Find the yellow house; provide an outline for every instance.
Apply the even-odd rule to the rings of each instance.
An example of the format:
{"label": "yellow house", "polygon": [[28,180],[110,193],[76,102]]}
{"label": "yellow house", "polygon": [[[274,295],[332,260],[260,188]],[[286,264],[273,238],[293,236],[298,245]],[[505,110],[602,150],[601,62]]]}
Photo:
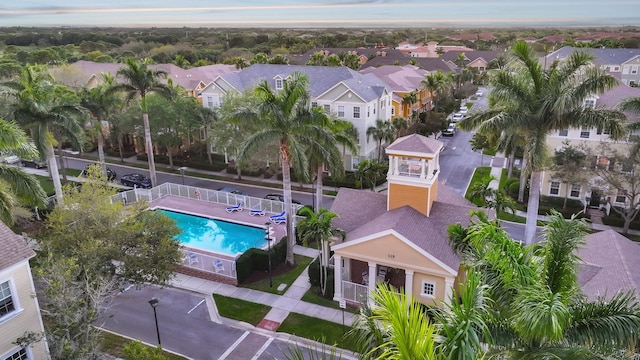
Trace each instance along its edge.
{"label": "yellow house", "polygon": [[41,340],[28,346],[20,346],[15,344],[16,340],[27,332],[44,333],[44,330],[37,298],[29,264],[29,259],[36,255],[26,244],[23,238],[12,232],[4,223],[0,222],[0,273],[0,359],[39,360],[48,358],[48,351],[45,340]]}
{"label": "yellow house", "polygon": [[437,182],[440,171],[439,155],[443,148],[443,142],[415,134],[398,139],[385,150],[389,156],[388,189],[386,194],[360,190],[340,189],[330,210],[341,216],[333,224],[347,233],[345,241],[332,244],[335,271],[334,275],[335,287],[334,300],[357,304],[366,302],[377,283],[384,282],[413,295],[416,300],[424,304],[439,306],[453,294],[453,289],[463,275],[460,271],[461,260],[452,250],[448,242],[447,227],[453,223],[470,224],[469,213],[476,207],[451,189]]}

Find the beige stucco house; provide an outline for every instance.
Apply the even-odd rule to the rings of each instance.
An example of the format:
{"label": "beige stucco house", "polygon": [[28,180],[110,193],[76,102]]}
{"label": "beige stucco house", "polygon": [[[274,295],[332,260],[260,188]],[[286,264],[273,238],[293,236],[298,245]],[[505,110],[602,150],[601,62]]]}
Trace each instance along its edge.
{"label": "beige stucco house", "polygon": [[439,155],[443,148],[443,142],[415,134],[400,138],[386,148],[389,157],[388,188],[386,193],[349,189],[340,189],[330,210],[340,216],[333,224],[347,232],[345,241],[332,244],[334,264],[335,300],[357,304],[366,302],[377,283],[384,282],[398,289],[412,294],[417,301],[427,305],[441,306],[453,293],[453,289],[463,275],[460,270],[460,259],[452,250],[448,242],[447,228],[451,224],[459,223],[466,225],[470,223],[469,214],[476,207],[451,189],[438,183],[438,177],[440,172]]}
{"label": "beige stucco house", "polygon": [[48,358],[48,351],[45,339],[24,347],[15,344],[16,340],[27,332],[44,333],[43,325],[30,267],[29,260],[36,255],[26,244],[22,237],[12,232],[4,223],[0,222],[0,359],[21,360],[39,360]]}

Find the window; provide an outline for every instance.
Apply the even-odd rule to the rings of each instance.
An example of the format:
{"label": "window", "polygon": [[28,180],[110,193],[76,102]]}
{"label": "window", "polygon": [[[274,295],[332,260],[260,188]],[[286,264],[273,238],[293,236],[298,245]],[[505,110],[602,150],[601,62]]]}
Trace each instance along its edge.
{"label": "window", "polygon": [[212,107],[214,106],[213,97],[207,97],[207,107],[211,108]]}
{"label": "window", "polygon": [[587,140],[590,136],[590,129],[588,129],[582,128],[580,134],[580,138],[587,138]]}
{"label": "window", "polygon": [[352,170],[357,170],[360,161],[358,156],[352,156],[352,159],[351,164]]}
{"label": "window", "polygon": [[585,99],[584,106],[586,108],[591,108],[591,109],[595,108],[596,101],[593,99],[587,99],[586,101]]}
{"label": "window", "polygon": [[367,118],[370,117],[370,106],[367,106]]}
{"label": "window", "polygon": [[355,119],[359,119],[360,117],[360,107],[354,107],[353,110],[353,118]]}
{"label": "window", "polygon": [[421,294],[424,296],[434,297],[435,295],[435,283],[426,281],[423,281],[422,286],[422,290]]}
{"label": "window", "polygon": [[345,115],[344,110],[344,106],[338,106],[338,116],[340,117],[344,117]]}
{"label": "window", "polygon": [[13,298],[10,287],[9,281],[4,281],[6,282],[0,284],[0,318],[1,318],[10,313],[16,310],[15,304]]}
{"label": "window", "polygon": [[626,196],[624,192],[621,192],[619,190],[615,199],[615,202],[620,203],[625,203],[626,201]]}
{"label": "window", "polygon": [[637,74],[638,68],[637,66],[633,66],[632,68],[631,66],[631,74]]}
{"label": "window", "polygon": [[574,184],[571,186],[570,193],[570,197],[577,198],[580,196],[581,186],[578,184]]}
{"label": "window", "polygon": [[564,130],[560,130],[558,133],[559,136],[563,136],[564,137],[568,136],[568,129],[562,129]]}
{"label": "window", "polygon": [[619,67],[617,66],[615,66],[613,70],[615,71],[619,71]]}
{"label": "window", "polygon": [[29,358],[27,351],[25,348],[21,348],[1,360],[28,360]]}
{"label": "window", "polygon": [[560,191],[560,182],[556,181],[552,181],[550,187],[550,192],[549,190],[550,195],[558,195]]}
{"label": "window", "polygon": [[395,109],[393,106],[391,109],[391,114],[392,116],[395,115]]}
{"label": "window", "polygon": [[318,103],[314,101],[314,102],[311,103],[311,107],[314,108],[318,107]]}
{"label": "window", "polygon": [[283,80],[281,79],[276,79],[275,84],[276,89],[279,90],[283,89]]}
{"label": "window", "polygon": [[324,106],[323,104],[324,110],[325,113],[330,113],[331,110],[330,105],[326,104]]}

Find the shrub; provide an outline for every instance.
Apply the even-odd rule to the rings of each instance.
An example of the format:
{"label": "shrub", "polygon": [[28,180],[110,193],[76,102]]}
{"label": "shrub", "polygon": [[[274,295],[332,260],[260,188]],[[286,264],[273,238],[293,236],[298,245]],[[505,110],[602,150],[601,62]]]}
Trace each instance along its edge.
{"label": "shrub", "polygon": [[[214,161],[213,164],[209,164],[207,159],[202,161],[203,162],[196,161],[192,159],[185,161],[180,157],[173,157],[173,166],[178,167],[185,166],[189,168],[212,171],[221,171],[225,169],[228,165],[223,162],[218,162]],[[155,163],[169,164],[169,160],[168,156],[164,155],[154,155]],[[148,159],[146,153],[136,155],[138,160],[147,161]]]}
{"label": "shrub", "polygon": [[144,345],[139,341],[131,341],[123,348],[124,354],[124,360],[168,360],[169,358],[165,355],[160,347],[152,347]]}
{"label": "shrub", "polygon": [[[520,183],[519,179],[515,179],[511,178],[512,179],[507,180],[507,184],[505,186],[505,192],[511,197],[515,199],[517,199],[519,191]],[[515,180],[513,181],[509,182],[511,181],[509,180]]]}
{"label": "shrub", "polygon": [[[251,248],[242,254],[236,261],[236,265],[237,279],[240,284],[245,282],[253,272],[258,271],[265,272],[263,271],[268,271],[268,253],[264,250],[256,248]],[[285,261],[286,257],[286,244],[287,238],[283,237],[276,245],[271,248],[272,254],[271,253],[272,268]]]}
{"label": "shrub", "polygon": [[[310,264],[308,270],[309,280],[312,287],[316,287],[321,288],[320,279],[320,267],[319,256]],[[326,287],[325,298],[332,299],[334,292],[334,268],[327,268],[327,278]]]}
{"label": "shrub", "polygon": [[[120,157],[120,154],[118,150],[116,149],[117,150],[106,149],[105,147],[105,155],[115,157]],[[138,154],[134,151],[127,151],[123,150],[123,158],[129,158],[137,155]],[[146,156],[145,159],[146,161]]]}

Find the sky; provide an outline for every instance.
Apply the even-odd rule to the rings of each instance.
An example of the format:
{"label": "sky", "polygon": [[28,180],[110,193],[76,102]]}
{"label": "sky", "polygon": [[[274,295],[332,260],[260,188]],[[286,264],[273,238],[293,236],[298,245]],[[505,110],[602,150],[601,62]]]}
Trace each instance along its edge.
{"label": "sky", "polygon": [[461,0],[250,0],[223,1],[219,0],[115,0],[111,1],[51,0],[0,0],[0,26],[65,26],[164,27],[268,27],[291,28],[354,27],[519,26],[566,26],[607,25],[616,26],[640,24],[640,0],[634,0],[499,0],[483,1]]}

